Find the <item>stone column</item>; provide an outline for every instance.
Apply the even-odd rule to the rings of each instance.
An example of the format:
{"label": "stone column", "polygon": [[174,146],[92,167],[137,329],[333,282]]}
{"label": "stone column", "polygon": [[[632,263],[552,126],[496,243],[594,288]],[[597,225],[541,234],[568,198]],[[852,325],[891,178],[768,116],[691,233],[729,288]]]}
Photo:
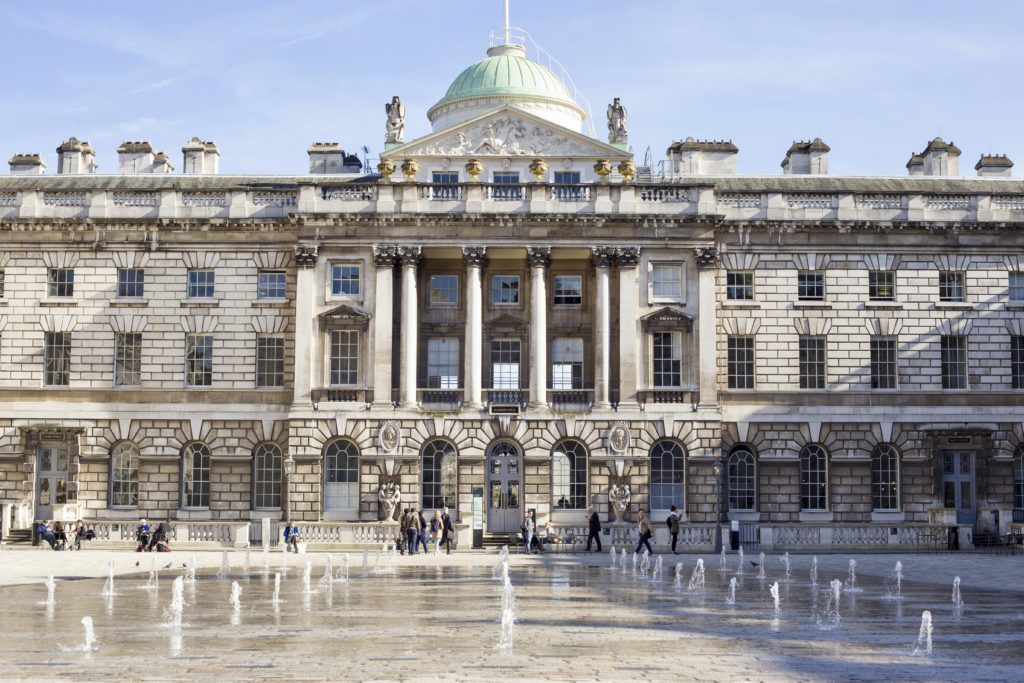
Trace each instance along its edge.
{"label": "stone column", "polygon": [[530,358],[530,392],[529,407],[534,408],[547,408],[547,327],[546,310],[547,306],[546,285],[546,272],[550,262],[550,247],[527,247],[527,258],[531,274]]}
{"label": "stone column", "polygon": [[297,267],[295,306],[295,349],[293,402],[300,406],[304,404],[308,407],[311,401],[311,390],[314,384],[312,359],[316,358],[317,346],[315,335],[315,304],[317,300],[315,283],[318,248],[317,244],[297,244],[295,248],[295,259]]}
{"label": "stone column", "polygon": [[466,304],[464,401],[467,408],[476,409],[483,409],[482,392],[483,360],[482,337],[482,311],[483,307],[482,282],[482,271],[486,264],[486,247],[462,247],[466,273]]}
{"label": "stone column", "polygon": [[417,279],[418,266],[421,260],[421,248],[417,246],[404,246],[397,249],[402,268],[400,380],[400,405],[408,408],[417,406],[417,388],[418,314]]}
{"label": "stone column", "polygon": [[595,319],[595,395],[594,407],[598,409],[610,407],[610,313],[611,308],[610,295],[610,269],[614,259],[614,249],[606,247],[592,247],[592,262],[596,270]]}
{"label": "stone column", "polygon": [[619,400],[620,406],[637,407],[638,380],[641,374],[638,362],[640,356],[638,352],[638,303],[639,299],[638,276],[639,249],[634,247],[616,249],[616,260],[619,267]]}
{"label": "stone column", "polygon": [[694,250],[699,273],[698,278],[698,326],[699,386],[699,399],[698,408],[703,409],[716,409],[718,404],[716,348],[716,329],[717,319],[715,289],[715,282],[718,260],[718,253],[716,247],[699,247]]}
{"label": "stone column", "polygon": [[376,267],[372,363],[373,361],[373,402],[376,407],[388,407],[392,405],[393,338],[393,307],[394,269],[398,254],[397,247],[392,245],[374,245],[373,249],[374,263]]}

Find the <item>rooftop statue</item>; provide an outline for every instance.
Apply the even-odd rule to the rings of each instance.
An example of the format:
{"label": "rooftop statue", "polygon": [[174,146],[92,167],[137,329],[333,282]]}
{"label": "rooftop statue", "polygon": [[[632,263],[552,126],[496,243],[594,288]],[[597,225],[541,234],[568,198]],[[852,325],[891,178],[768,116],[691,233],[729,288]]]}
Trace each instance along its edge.
{"label": "rooftop statue", "polygon": [[608,117],[609,143],[614,144],[626,144],[628,140],[628,134],[627,130],[628,120],[627,112],[624,106],[620,103],[620,98],[616,97],[613,102],[608,106],[607,115]]}
{"label": "rooftop statue", "polygon": [[387,115],[385,143],[401,144],[404,140],[405,108],[397,95],[393,97],[391,102],[386,104],[385,109]]}

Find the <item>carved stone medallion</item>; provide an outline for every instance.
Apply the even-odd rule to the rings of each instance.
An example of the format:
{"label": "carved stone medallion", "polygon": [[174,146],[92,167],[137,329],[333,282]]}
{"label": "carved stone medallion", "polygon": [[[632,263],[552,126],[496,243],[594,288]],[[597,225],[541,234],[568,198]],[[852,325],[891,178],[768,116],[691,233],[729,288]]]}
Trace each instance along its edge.
{"label": "carved stone medallion", "polygon": [[607,447],[614,453],[619,454],[625,453],[628,449],[631,443],[631,435],[628,426],[622,422],[616,422],[611,425],[607,433],[606,438]]}
{"label": "carved stone medallion", "polygon": [[380,451],[387,453],[393,453],[397,451],[401,444],[401,431],[399,425],[393,421],[388,421],[381,426],[378,433],[378,447]]}

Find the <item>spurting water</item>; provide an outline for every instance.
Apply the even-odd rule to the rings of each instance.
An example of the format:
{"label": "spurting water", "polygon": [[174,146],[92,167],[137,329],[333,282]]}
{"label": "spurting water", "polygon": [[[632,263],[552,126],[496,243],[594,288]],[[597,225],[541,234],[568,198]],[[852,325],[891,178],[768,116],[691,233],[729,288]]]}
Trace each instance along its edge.
{"label": "spurting water", "polygon": [[303,581],[304,593],[308,595],[314,592],[311,587],[311,578],[312,564],[311,560],[307,560],[304,571],[303,576]]}
{"label": "spurting water", "polygon": [[634,551],[632,555],[632,573],[635,574],[637,573],[637,567],[639,558],[638,553]]}
{"label": "spurting water", "polygon": [[737,568],[736,575],[743,575],[744,571],[744,552],[742,546],[738,550],[738,563]]}
{"label": "spurting water", "polygon": [[369,563],[368,549],[364,549],[362,555],[362,577],[367,577],[369,572],[369,568],[368,561]]}
{"label": "spurting water", "polygon": [[172,599],[165,613],[166,625],[176,628],[181,626],[184,603],[184,581],[182,577],[176,577],[172,586]]}
{"label": "spurting water", "polygon": [[348,553],[342,555],[342,562],[336,574],[335,580],[343,582],[347,582],[349,579],[349,562],[350,564]]}
{"label": "spurting water", "polygon": [[84,643],[78,648],[82,651],[87,652],[97,651],[98,647],[94,632],[93,621],[90,616],[84,616],[81,621],[84,631]]}
{"label": "spurting water", "polygon": [[243,568],[245,576],[248,576],[250,572],[250,562],[251,558],[250,555],[250,551],[247,547],[244,554],[244,561]]}
{"label": "spurting water", "polygon": [[102,594],[105,597],[111,597],[116,595],[114,584],[114,564],[112,560],[108,562],[108,576],[103,589]]}
{"label": "spurting water", "polygon": [[788,551],[783,554],[782,561],[785,567],[785,571],[784,582],[791,582],[791,563]]}
{"label": "spurting water", "polygon": [[829,598],[824,610],[824,614],[818,616],[817,621],[820,628],[825,629],[830,629],[838,627],[840,619],[839,605],[843,589],[843,585],[841,581],[837,579],[833,579],[830,583],[830,587]]}
{"label": "spurting water", "polygon": [[862,590],[856,586],[856,560],[852,559],[849,562],[848,577],[845,584],[844,590],[848,592],[862,592]]}
{"label": "spurting water", "polygon": [[241,587],[237,581],[232,581],[229,603],[235,613],[238,614],[240,610],[240,598],[242,590]]}
{"label": "spurting water", "polygon": [[727,553],[724,547],[721,552],[720,559],[720,565],[719,569],[723,572],[727,571]]}
{"label": "spurting water", "polygon": [[616,564],[617,558],[615,549],[612,547],[609,552],[610,562],[608,569],[612,571],[616,571]]}
{"label": "spurting water", "polygon": [[652,573],[651,582],[654,583],[661,582],[662,580],[663,559],[660,555],[656,559]]}
{"label": "spurting water", "polygon": [[185,581],[191,584],[195,583],[196,579],[197,561],[196,555],[192,554],[189,565],[186,570],[186,574],[184,580]]}
{"label": "spurting water", "polygon": [[324,572],[318,583],[318,589],[330,589],[333,584],[333,567],[332,556],[328,553]]}
{"label": "spurting water", "polygon": [[757,579],[761,580],[766,580],[765,565],[765,555],[762,551],[759,555],[759,559]]}
{"label": "spurting water", "polygon": [[501,551],[499,553],[498,562],[492,571],[492,578],[498,580],[503,580],[508,577],[509,565],[509,554],[508,545],[502,547]]}
{"label": "spurting water", "polygon": [[514,642],[515,606],[514,593],[507,571],[507,557],[506,555],[501,600],[501,635],[497,647],[503,650],[508,650],[512,649]]}
{"label": "spurting water", "polygon": [[922,614],[918,637],[913,647],[912,652],[913,656],[927,656],[932,654],[932,638],[933,632],[932,617],[930,611],[924,610]]}
{"label": "spurting water", "polygon": [[47,598],[44,604],[49,607],[53,607],[55,604],[55,590],[56,584],[53,575],[48,575],[45,583],[47,590]]}
{"label": "spurting water", "polygon": [[675,566],[675,572],[674,587],[678,589],[682,588],[683,572],[684,568],[684,564],[681,562],[677,562]]}
{"label": "spurting water", "polygon": [[960,576],[955,576],[953,584],[953,588],[951,601],[956,609],[961,609],[964,607],[964,603],[962,599],[960,587],[961,581]]}
{"label": "spurting water", "polygon": [[281,603],[280,597],[281,575],[280,573],[274,573],[274,590],[272,600],[272,604],[277,605]]}
{"label": "spurting water", "polygon": [[218,578],[227,578],[230,572],[230,567],[228,554],[227,550],[222,553],[221,567],[217,575]]}
{"label": "spurting water", "polygon": [[687,587],[687,591],[693,593],[703,593],[705,589],[705,570],[703,560],[701,557],[697,562],[692,573]]}
{"label": "spurting water", "polygon": [[886,594],[885,598],[889,600],[902,600],[901,592],[902,576],[902,565],[901,561],[897,561],[891,576],[886,581]]}
{"label": "spurting water", "polygon": [[647,572],[650,567],[650,553],[646,550],[644,550],[641,560],[640,565],[640,575],[646,576]]}
{"label": "spurting water", "polygon": [[818,582],[818,572],[817,568],[818,562],[816,556],[812,556],[812,561],[810,573],[810,582],[812,586],[816,586]]}
{"label": "spurting water", "polygon": [[779,582],[775,582],[769,586],[769,592],[774,604],[774,612],[777,616],[780,612],[780,603],[781,599],[779,593]]}
{"label": "spurting water", "polygon": [[625,574],[627,573],[627,553],[625,549],[626,548],[622,548],[620,558],[620,565],[622,573]]}
{"label": "spurting water", "polygon": [[263,564],[263,570],[265,575],[269,575],[269,545],[264,545],[262,550]]}
{"label": "spurting water", "polygon": [[737,580],[735,577],[730,578],[728,593],[725,600],[726,604],[732,606],[736,604],[736,600]]}

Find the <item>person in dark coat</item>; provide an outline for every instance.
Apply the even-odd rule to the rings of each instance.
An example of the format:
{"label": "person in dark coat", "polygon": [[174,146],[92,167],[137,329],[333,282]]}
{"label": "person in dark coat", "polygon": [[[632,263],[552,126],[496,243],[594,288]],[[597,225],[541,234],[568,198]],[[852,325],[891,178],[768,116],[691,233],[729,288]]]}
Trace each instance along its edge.
{"label": "person in dark coat", "polygon": [[416,513],[416,509],[411,507],[407,516],[405,530],[408,541],[408,547],[409,555],[416,555],[418,543],[421,527],[419,521],[419,517]]}
{"label": "person in dark coat", "polygon": [[404,508],[399,520],[399,530],[397,546],[401,554],[404,556],[407,545],[407,540],[406,530],[409,512],[409,508]]}
{"label": "person in dark coat", "polygon": [[429,526],[425,518],[422,509],[418,512],[419,534],[417,538],[419,544],[422,545],[424,554],[428,553],[428,548],[427,541],[429,530]]}
{"label": "person in dark coat", "polygon": [[452,539],[454,536],[454,529],[452,520],[447,507],[444,507],[441,517],[443,525],[442,545],[446,545],[446,554],[450,554]]}
{"label": "person in dark coat", "polygon": [[586,550],[591,552],[591,542],[596,541],[597,549],[598,553],[602,551],[602,545],[600,537],[601,527],[599,516],[595,511],[593,507],[588,507],[587,512],[589,529]]}

